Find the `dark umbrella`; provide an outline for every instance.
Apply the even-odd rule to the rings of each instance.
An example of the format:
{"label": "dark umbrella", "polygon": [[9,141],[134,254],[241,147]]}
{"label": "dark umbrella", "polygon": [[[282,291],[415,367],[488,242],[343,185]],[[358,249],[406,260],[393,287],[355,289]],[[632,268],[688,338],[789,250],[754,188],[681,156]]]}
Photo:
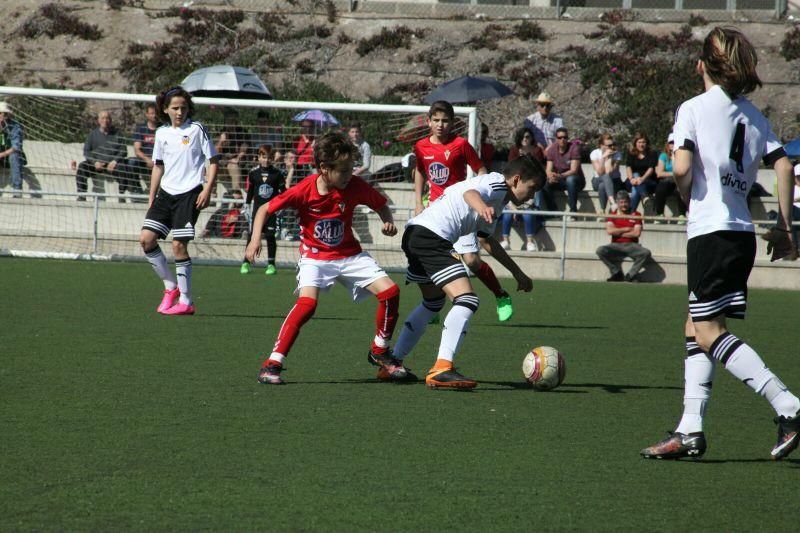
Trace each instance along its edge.
{"label": "dark umbrella", "polygon": [[425,103],[430,104],[436,101],[443,100],[452,103],[466,103],[503,97],[513,93],[511,89],[494,78],[482,77],[463,76],[459,78],[446,82],[438,87],[425,98]]}
{"label": "dark umbrella", "polygon": [[784,146],[784,148],[788,157],[800,157],[800,137],[791,141]]}

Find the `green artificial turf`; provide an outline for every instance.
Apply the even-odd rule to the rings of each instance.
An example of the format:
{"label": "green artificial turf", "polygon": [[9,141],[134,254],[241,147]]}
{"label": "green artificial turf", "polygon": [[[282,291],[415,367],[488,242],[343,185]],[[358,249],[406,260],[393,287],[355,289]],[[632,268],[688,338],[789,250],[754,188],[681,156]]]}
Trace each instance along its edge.
{"label": "green artificial turf", "polygon": [[[0,530],[286,530],[491,531],[518,530],[794,530],[800,471],[800,453],[779,464],[768,459],[776,435],[769,404],[719,368],[706,429],[710,448],[702,462],[643,461],[637,452],[673,429],[681,413],[686,289],[672,286],[555,282],[536,282],[532,294],[514,294],[515,316],[509,324],[497,323],[493,299],[483,286],[475,287],[482,301],[456,364],[481,383],[474,392],[430,391],[423,385],[378,384],[365,356],[374,330],[374,300],[354,304],[340,287],[322,296],[316,315],[304,328],[287,362],[284,387],[258,385],[256,373],[293,301],[294,273],[286,269],[268,278],[260,268],[243,277],[235,267],[194,266],[194,292],[198,313],[192,317],[164,317],[155,313],[161,285],[148,265],[4,259],[0,261],[0,404]],[[746,322],[734,321],[731,330],[754,346],[789,387],[800,392],[800,367],[797,363],[797,292],[752,290]],[[567,361],[566,382],[554,392],[538,393],[524,386],[520,367],[526,351],[537,345],[555,345]],[[432,326],[406,363],[422,376],[434,360],[441,326]],[[418,301],[418,289],[401,285],[401,320]]]}

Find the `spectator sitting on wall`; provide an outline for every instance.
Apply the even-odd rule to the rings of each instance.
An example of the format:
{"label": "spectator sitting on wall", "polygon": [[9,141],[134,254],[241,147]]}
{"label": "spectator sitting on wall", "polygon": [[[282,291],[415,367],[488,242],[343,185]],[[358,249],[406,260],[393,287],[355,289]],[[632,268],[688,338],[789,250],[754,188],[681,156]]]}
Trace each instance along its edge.
{"label": "spectator sitting on wall", "polygon": [[[643,223],[640,219],[617,218],[608,218],[605,229],[612,239],[611,243],[597,248],[596,252],[598,256],[609,269],[611,274],[607,281],[611,282],[630,281],[637,281],[637,275],[645,264],[651,257],[651,252],[638,242],[642,231]],[[637,211],[630,213],[630,197],[627,191],[621,190],[616,193],[617,208],[611,215],[631,215],[639,217],[642,215]],[[624,258],[631,258],[634,262],[627,274],[623,274],[621,266]]]}
{"label": "spectator sitting on wall", "polygon": [[234,108],[226,108],[223,112],[223,127],[215,147],[221,158],[219,162],[221,181],[229,188],[230,192],[241,191],[242,183],[241,176],[243,167],[246,167],[250,142],[249,136],[239,124],[239,114]]}
{"label": "spectator sitting on wall", "polygon": [[[130,173],[129,190],[132,194],[145,194],[141,187],[141,181],[142,177],[148,189],[153,166],[152,155],[156,130],[159,126],[157,116],[155,104],[147,104],[145,108],[145,122],[138,125],[133,135],[133,147],[135,156],[128,159],[128,169]],[[143,202],[146,200],[134,200],[134,202],[140,201]]]}
{"label": "spectator sitting on wall", "polygon": [[541,92],[535,100],[537,111],[530,115],[525,119],[524,126],[531,130],[534,135],[535,142],[544,150],[556,143],[557,130],[564,127],[563,119],[558,115],[551,111],[554,103],[548,92]]}
{"label": "spectator sitting on wall", "polygon": [[658,160],[658,154],[650,149],[650,140],[644,133],[636,132],[627,155],[626,163],[627,181],[624,185],[631,194],[631,210],[636,211],[641,200],[645,197],[655,192],[656,184],[655,170]]}
{"label": "spectator sitting on wall", "polygon": [[[92,193],[105,193],[104,179],[111,178],[118,180],[121,194],[127,187],[128,176],[125,162],[127,155],[126,142],[113,125],[113,120],[109,111],[104,110],[99,112],[97,119],[98,127],[90,132],[85,142],[83,151],[85,160],[78,165],[76,176],[76,187],[78,194],[77,201],[84,201],[86,197],[80,194],[87,191],[88,179],[92,179],[93,184]],[[119,198],[119,202],[124,202],[124,198]],[[104,200],[104,196],[99,199]]]}
{"label": "spectator sitting on wall", "polygon": [[12,117],[12,108],[5,102],[0,102],[0,172],[3,176],[5,183],[5,173],[9,174],[14,198],[21,198],[23,176],[23,166],[27,163],[23,150],[24,131],[22,125]]}
{"label": "spectator sitting on wall", "polygon": [[360,123],[356,122],[350,125],[348,129],[348,136],[350,140],[358,150],[358,158],[354,163],[353,175],[368,179],[372,162],[372,153],[370,145],[363,137],[362,127]]}
{"label": "spectator sitting on wall", "polygon": [[237,238],[241,238],[247,228],[247,221],[242,211],[242,203],[243,197],[241,191],[234,191],[231,193],[225,193],[223,196],[224,204],[212,214],[204,229],[203,237]]}

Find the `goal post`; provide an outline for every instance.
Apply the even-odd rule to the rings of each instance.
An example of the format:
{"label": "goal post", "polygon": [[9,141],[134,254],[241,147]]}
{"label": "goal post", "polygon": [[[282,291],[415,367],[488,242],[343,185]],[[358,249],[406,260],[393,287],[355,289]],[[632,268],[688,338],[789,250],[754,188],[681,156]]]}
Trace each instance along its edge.
{"label": "goal post", "polygon": [[[100,259],[141,259],[138,237],[146,210],[146,195],[128,192],[121,195],[119,175],[88,180],[85,194],[76,189],[76,174],[84,159],[83,144],[90,131],[97,127],[97,113],[108,110],[119,133],[120,150],[127,162],[135,157],[133,143],[136,126],[145,122],[145,105],[155,102],[155,95],[28,88],[0,86],[0,98],[11,106],[14,120],[20,123],[25,133],[23,148],[26,157],[21,198],[12,190],[8,170],[0,173],[0,254],[61,258],[66,257]],[[400,228],[413,213],[414,203],[410,169],[400,163],[416,141],[428,135],[425,119],[429,106],[211,98],[194,96],[195,118],[207,126],[216,141],[229,109],[237,111],[239,125],[253,141],[247,162],[239,166],[241,184],[255,161],[257,139],[276,139],[282,154],[293,150],[293,141],[300,133],[299,113],[316,109],[332,115],[336,123],[312,122],[316,134],[331,128],[346,132],[349,125],[359,122],[372,149],[372,163],[366,178],[388,198]],[[241,261],[245,244],[244,231],[236,231],[234,236],[203,235],[214,213],[242,203],[229,196],[234,182],[222,170],[212,205],[203,211],[197,225],[192,255],[202,261],[226,263]],[[379,218],[363,205],[354,216],[354,229],[363,246],[387,269],[400,269],[406,265],[398,237],[390,238],[381,235]],[[284,212],[280,217],[278,263],[291,264],[297,260],[297,228],[292,213]],[[458,134],[465,135],[474,147],[479,148],[480,129],[476,108],[456,106]],[[150,173],[132,165],[125,166],[128,185],[135,181],[144,192],[147,188]],[[296,180],[313,170],[308,167],[298,168]]]}

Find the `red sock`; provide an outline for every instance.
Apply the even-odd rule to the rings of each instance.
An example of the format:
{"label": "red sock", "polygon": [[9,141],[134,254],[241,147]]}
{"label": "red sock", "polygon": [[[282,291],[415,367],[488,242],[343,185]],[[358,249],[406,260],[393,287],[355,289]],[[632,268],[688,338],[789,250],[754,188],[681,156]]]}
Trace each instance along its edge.
{"label": "red sock", "polygon": [[488,263],[481,261],[479,268],[474,273],[496,297],[504,296],[506,293],[502,288],[496,276],[491,267]]}
{"label": "red sock", "polygon": [[300,329],[314,314],[317,303],[317,299],[306,297],[299,297],[286,318],[279,332],[273,351],[281,354],[287,356],[299,333]]}
{"label": "red sock", "polygon": [[[396,284],[391,287],[377,294],[378,302],[379,302],[376,313],[376,336],[387,340],[391,339],[394,330],[399,317],[399,303],[400,293],[399,288]],[[380,354],[384,353],[388,347],[383,347],[377,346],[373,338],[372,347],[373,353]]]}

